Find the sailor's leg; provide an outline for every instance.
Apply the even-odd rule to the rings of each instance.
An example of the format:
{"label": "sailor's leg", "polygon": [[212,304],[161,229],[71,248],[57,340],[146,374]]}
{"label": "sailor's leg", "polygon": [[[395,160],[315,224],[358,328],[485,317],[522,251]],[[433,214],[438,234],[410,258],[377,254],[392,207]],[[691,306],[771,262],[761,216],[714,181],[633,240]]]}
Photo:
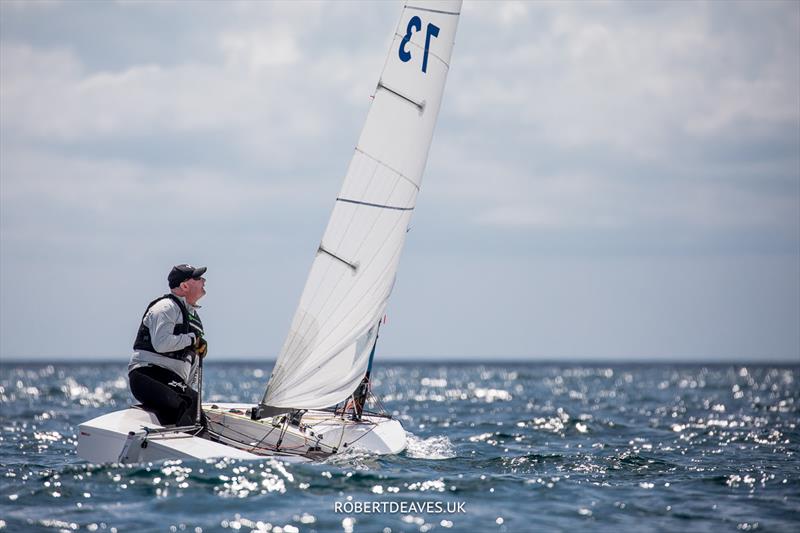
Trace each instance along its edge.
{"label": "sailor's leg", "polygon": [[[148,409],[153,411],[162,425],[167,425],[179,423],[183,412],[187,409],[191,399],[182,389],[191,390],[177,375],[170,371],[159,367],[150,366],[135,369],[129,373],[130,388],[133,395],[139,401]],[[186,425],[191,425],[195,422],[191,421]]]}
{"label": "sailor's leg", "polygon": [[176,424],[180,426],[190,426],[197,423],[196,417],[197,413],[198,393],[194,390],[188,387],[180,394],[183,400],[183,404],[179,410]]}

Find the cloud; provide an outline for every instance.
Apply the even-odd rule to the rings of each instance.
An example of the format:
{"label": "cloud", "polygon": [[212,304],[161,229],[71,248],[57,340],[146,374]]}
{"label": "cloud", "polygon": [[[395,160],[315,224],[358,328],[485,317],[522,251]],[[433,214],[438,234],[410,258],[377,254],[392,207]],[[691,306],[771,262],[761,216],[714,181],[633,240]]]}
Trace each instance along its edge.
{"label": "cloud", "polygon": [[[464,24],[481,42],[472,55],[454,69],[454,78],[471,89],[453,95],[455,110],[465,117],[483,116],[488,108],[499,119],[541,132],[550,143],[573,147],[598,144],[626,150],[634,155],[666,157],[673,138],[688,136],[705,138],[715,136],[742,122],[753,124],[794,124],[800,119],[797,49],[800,45],[798,13],[790,3],[759,9],[746,4],[725,5],[713,2],[692,7],[674,3],[654,9],[647,15],[632,16],[630,6],[615,3],[590,6],[538,3],[514,13],[517,23],[527,22],[529,31],[504,32],[503,20],[492,19],[507,8],[497,10],[482,4],[477,22],[465,17]],[[724,16],[731,29],[723,30],[717,25]]]}
{"label": "cloud", "polygon": [[[206,221],[223,220],[263,210],[273,210],[309,192],[309,184],[303,181],[239,180],[231,175],[201,167],[161,168],[119,160],[58,155],[34,150],[15,150],[3,159],[2,166],[6,224],[3,228],[7,233],[19,228],[8,220],[28,214],[28,206],[38,205],[35,219],[54,227],[64,223],[56,217],[40,217],[41,212],[79,213],[83,216],[109,224],[120,223],[156,227],[161,226],[176,214],[188,217],[193,213],[202,215]],[[97,229],[93,224],[84,228],[87,234]],[[176,227],[183,227],[186,223],[176,222]]]}
{"label": "cloud", "polygon": [[[447,174],[428,187],[435,201],[459,210],[452,199],[465,198],[475,225],[556,230],[627,228],[659,222],[706,228],[780,228],[796,218],[796,196],[785,196],[786,186],[760,191],[751,188],[754,178],[784,184],[797,164],[797,151],[755,167],[751,159],[749,177],[734,181],[717,179],[722,173],[742,175],[741,161],[732,159],[744,139],[769,144],[782,137],[790,145],[800,114],[797,50],[799,16],[790,4],[772,4],[762,9],[744,3],[723,8],[713,3],[690,8],[673,3],[646,11],[615,3],[580,8],[567,4],[509,2],[500,4],[467,3],[439,134],[434,143],[447,160]],[[377,71],[386,50],[364,46],[349,33],[333,40],[330,27],[351,28],[355,17],[377,18],[377,10],[364,10],[357,4],[259,5],[243,2],[222,10],[205,5],[190,15],[189,38],[202,29],[217,53],[185,47],[178,61],[137,63],[97,69],[92,51],[65,40],[57,46],[35,46],[18,37],[2,45],[2,125],[6,155],[31,142],[45,162],[51,148],[83,150],[91,144],[117,149],[100,164],[119,167],[120,161],[168,184],[184,173],[200,173],[209,192],[220,182],[233,191],[237,183],[270,172],[288,176],[296,167],[297,153],[326,147],[326,140],[335,137],[337,150],[347,145],[341,131],[354,141],[376,79],[363,73]],[[177,149],[193,148],[201,162],[218,152],[213,169],[192,168],[192,156],[162,172],[136,159],[154,151],[152,139]],[[159,18],[185,12],[175,4],[125,4],[109,13]],[[115,168],[107,188],[126,192],[125,171]],[[83,5],[54,4],[49,9],[82,11]],[[342,148],[337,173],[342,174],[348,152]],[[748,31],[754,19],[766,31]],[[64,168],[85,164],[73,156]],[[338,96],[337,107],[329,106],[329,94]]]}
{"label": "cloud", "polygon": [[468,41],[468,57],[458,45],[444,107],[445,123],[457,123],[444,146],[437,144],[431,160],[438,170],[436,181],[426,178],[426,192],[451,207],[460,223],[503,230],[549,232],[553,234],[583,232],[584,242],[597,242],[597,235],[622,230],[630,243],[650,241],[655,230],[666,242],[683,240],[686,233],[714,249],[714,242],[753,247],[752,235],[761,233],[766,241],[780,235],[783,250],[795,250],[798,237],[800,162],[800,61],[800,13],[792,3],[683,4],[665,3],[643,9],[624,3],[594,3],[589,6],[540,2],[499,6],[479,3],[466,6],[459,41]]}
{"label": "cloud", "polygon": [[[790,263],[751,262],[741,294],[756,294],[759,275],[771,278],[773,292],[760,300],[762,310],[774,299],[785,321],[759,330],[775,332],[798,316],[796,301],[775,297],[797,267],[800,209],[800,13],[795,2],[661,3],[465,2],[439,123],[402,267],[425,280],[424,290],[473,313],[474,298],[497,310],[493,330],[517,343],[508,352],[529,352],[527,305],[548,282],[531,285],[527,275],[544,253],[566,305],[550,315],[552,348],[569,333],[556,325],[569,322],[569,308],[587,306],[586,295],[557,281],[566,255],[582,257],[571,264],[573,281],[584,279],[599,256],[659,255],[695,260],[711,279],[730,261],[708,262],[714,255],[785,255]],[[281,336],[307,267],[285,258],[310,259],[362,126],[400,9],[389,2],[21,2],[3,2],[0,26],[0,149],[3,351],[28,349],[16,333],[28,320],[10,309],[30,310],[26,300],[55,261],[72,277],[71,289],[48,285],[58,299],[102,302],[103,294],[82,294],[80,288],[113,279],[100,266],[124,258],[145,270],[177,259],[216,264],[230,284],[226,302],[258,317],[262,306],[238,294],[237,280],[259,277],[252,264],[269,264],[279,281],[264,291],[287,306],[269,333]],[[444,304],[424,320],[436,326],[436,338],[460,338],[473,351],[496,346],[462,333],[483,329],[465,313],[462,324],[448,321]],[[666,292],[682,295],[681,278],[695,266],[676,259]],[[714,295],[738,294],[733,274],[708,297],[708,316],[734,305],[712,306]],[[394,309],[417,309],[415,286],[404,287]],[[628,276],[608,275],[634,301],[638,292],[625,285]],[[524,304],[506,301],[521,285],[531,294]],[[230,340],[241,354],[257,350],[231,333]],[[630,266],[642,280],[658,261]],[[618,313],[620,325],[640,311],[634,304]],[[466,259],[476,267],[445,284]],[[418,349],[410,340],[394,343],[394,353]],[[643,338],[637,348],[658,337],[660,320],[652,320],[653,337]],[[501,329],[511,322],[523,333],[513,338]],[[798,343],[780,336],[788,354]],[[148,284],[140,279],[133,286],[149,293]],[[759,318],[741,313],[736,324]],[[623,258],[609,272],[626,268]],[[606,338],[606,354],[616,339]]]}
{"label": "cloud", "polygon": [[224,32],[220,38],[220,45],[227,57],[225,62],[233,67],[244,65],[252,71],[256,71],[264,67],[280,65],[290,65],[296,63],[300,58],[300,52],[293,36],[286,30],[273,28],[264,32]]}

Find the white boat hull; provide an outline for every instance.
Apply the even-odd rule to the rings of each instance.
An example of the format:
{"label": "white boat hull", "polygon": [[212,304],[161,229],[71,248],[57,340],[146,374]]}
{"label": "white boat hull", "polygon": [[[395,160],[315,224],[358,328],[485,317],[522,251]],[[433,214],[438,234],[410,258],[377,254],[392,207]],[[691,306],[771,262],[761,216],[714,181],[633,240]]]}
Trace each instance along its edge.
{"label": "white boat hull", "polygon": [[212,431],[217,434],[220,440],[256,453],[261,449],[274,449],[286,453],[316,456],[333,454],[357,447],[378,455],[397,454],[406,448],[406,434],[399,421],[382,416],[365,414],[358,422],[347,417],[335,416],[329,411],[309,411],[304,414],[299,425],[284,424],[282,415],[253,422],[245,411],[250,406],[230,404],[216,404],[205,409]]}
{"label": "white boat hull", "polygon": [[254,421],[244,413],[253,406],[246,404],[204,404],[204,410],[209,420],[210,438],[183,432],[159,433],[164,427],[159,424],[154,414],[139,408],[131,408],[106,414],[79,425],[78,456],[95,463],[138,462],[151,462],[176,459],[204,459],[222,457],[253,459],[271,456],[290,461],[301,461],[323,457],[357,447],[376,454],[395,454],[404,450],[406,445],[405,431],[399,421],[382,416],[366,415],[359,422],[324,411],[310,411],[304,415],[299,425],[291,425],[281,416]]}

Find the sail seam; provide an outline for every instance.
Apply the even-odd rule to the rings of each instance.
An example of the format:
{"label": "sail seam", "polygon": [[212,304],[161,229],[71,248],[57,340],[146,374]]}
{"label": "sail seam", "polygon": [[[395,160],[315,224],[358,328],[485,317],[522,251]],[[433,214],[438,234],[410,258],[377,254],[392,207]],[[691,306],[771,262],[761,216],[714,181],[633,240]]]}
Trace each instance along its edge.
{"label": "sail seam", "polygon": [[[364,289],[362,293],[362,297],[376,290],[379,285],[379,281],[388,268],[395,262],[395,259],[401,250],[395,250],[391,258],[385,262],[378,278],[372,285]],[[351,307],[339,320],[335,327],[331,328],[327,335],[321,338],[315,337],[315,340],[318,346],[327,341],[333,331],[341,325],[356,309]],[[386,240],[381,246],[365,263],[365,268],[369,268],[378,256],[382,248],[386,245]],[[326,324],[328,320],[332,317],[334,312],[343,304],[343,299],[328,315],[325,322],[321,324],[320,330],[323,329],[322,324]],[[403,218],[398,216],[393,225],[395,229]],[[343,261],[341,258],[335,256],[326,250],[323,250],[323,252],[334,257],[338,260]],[[297,365],[290,368],[298,368],[302,366],[302,362]],[[369,312],[367,314],[363,316],[369,316]],[[339,347],[340,351],[344,347]],[[359,322],[364,320],[360,318]],[[336,283],[337,288],[339,282]],[[385,305],[385,297],[383,301]]]}
{"label": "sail seam", "polygon": [[[348,233],[351,225],[354,219],[355,213],[353,213],[342,237],[336,246],[336,250],[341,246],[342,242]],[[365,196],[374,181],[378,166],[376,165],[372,172],[372,174],[364,192]],[[326,309],[331,298],[336,291],[331,291],[321,306],[322,310]],[[335,283],[335,287],[339,286],[343,279],[344,274],[343,272]],[[288,344],[294,344],[291,351],[302,350],[302,345],[298,345],[293,343]],[[357,250],[353,253],[353,257],[357,257],[362,245],[365,243],[362,241]],[[317,290],[315,290],[312,297],[312,301],[315,301],[317,297]],[[338,305],[327,315],[329,316],[340,306]],[[392,193],[389,194],[386,199],[391,198],[394,188],[393,188]],[[395,188],[398,182],[400,180],[395,180]],[[324,253],[331,255],[327,250],[325,250]],[[305,316],[301,324],[305,324]],[[302,330],[302,327],[298,326],[298,331]],[[321,310],[320,315],[321,316],[325,315]],[[376,161],[373,157],[367,158]],[[289,348],[285,351],[289,352]],[[336,257],[336,259],[342,259],[337,257]],[[355,269],[354,273],[358,271]]]}
{"label": "sail seam", "polygon": [[452,12],[443,10],[439,10],[428,8],[414,6],[410,5],[406,5],[406,9],[412,9],[429,12],[458,16],[461,12]]}
{"label": "sail seam", "polygon": [[[398,263],[406,236],[408,222],[414,211],[423,171],[431,143],[431,135],[450,64],[435,52],[449,53],[453,41],[461,2],[440,5],[438,9],[424,3],[407,5],[420,0],[406,0],[405,7],[418,11],[419,17],[431,19],[443,32],[438,41],[427,42],[428,82],[419,87],[398,74],[397,45],[403,40],[415,59],[422,58],[424,40],[419,33],[413,42],[408,35],[408,19],[414,16],[403,10],[375,91],[383,87],[397,98],[374,97],[362,135],[373,135],[375,127],[380,141],[386,131],[394,131],[395,125],[386,120],[384,111],[391,110],[411,122],[421,142],[398,147],[398,154],[376,143],[371,156],[356,145],[355,150],[366,158],[354,157],[336,201],[379,209],[334,209],[315,258],[283,349],[280,353],[262,401],[271,405],[317,406],[340,401],[341,394],[353,391],[371,365],[372,354],[368,348],[370,336],[363,344],[359,340],[380,320],[393,286]],[[417,108],[420,117],[413,117],[398,99],[405,100]],[[376,154],[409,173],[407,176],[378,159]],[[316,380],[320,373],[332,373],[324,384]],[[436,59],[445,66],[444,72],[435,67]],[[456,13],[445,8],[451,6],[459,9]],[[333,261],[326,260],[320,255],[328,255]],[[383,85],[384,78],[393,88]]]}
{"label": "sail seam", "polygon": [[[449,72],[449,63],[435,53],[432,49],[428,51],[429,56],[431,56],[439,60],[445,67]],[[407,44],[415,47],[419,50],[423,50],[422,46],[410,40]],[[400,33],[395,33],[395,37],[402,39],[404,38],[404,35]]]}
{"label": "sail seam", "polygon": [[[361,298],[367,297],[366,295],[374,292],[380,285],[379,281],[385,273],[395,262],[396,258],[399,254],[401,250],[396,250],[390,259],[385,262],[378,278],[371,286],[365,288],[361,293]],[[356,308],[351,308],[347,313],[342,316],[339,321],[333,329],[337,328],[356,311]],[[371,266],[378,254],[377,251],[367,262],[367,267]],[[382,298],[382,302],[378,307],[379,309],[382,305],[385,310],[386,299],[391,290]],[[362,314],[356,322],[363,322],[365,317],[370,316],[369,310],[367,313]],[[331,334],[330,332],[325,338],[321,339],[320,343],[326,341]],[[394,224],[395,228],[401,219],[398,219]],[[382,312],[374,315],[382,315]],[[339,350],[344,349],[341,346]]]}
{"label": "sail seam", "polygon": [[[386,271],[395,261],[401,250],[396,250],[390,259],[385,263],[378,279],[380,279]],[[380,282],[376,281],[369,287],[365,288],[362,293],[362,297],[365,296],[369,293],[375,291]],[[352,308],[343,316],[342,316],[336,326],[338,327],[356,310]],[[369,267],[378,255],[379,249],[367,262],[367,267]],[[318,345],[326,341],[332,333],[330,331],[326,336],[321,339],[318,339]],[[401,218],[399,218],[395,221],[394,228],[400,222]],[[291,367],[294,368],[299,368],[303,365],[299,362],[298,365]],[[341,300],[337,306],[337,309],[342,303]],[[385,307],[385,298],[383,298],[383,304]],[[364,317],[369,315],[368,312]],[[331,252],[324,251],[329,254]],[[339,348],[340,350],[344,348]]]}
{"label": "sail seam", "polygon": [[[302,344],[297,344],[302,342],[303,337],[298,338],[296,333],[302,330],[306,323],[306,317],[303,317],[291,339],[287,339],[284,349],[281,354],[285,352],[295,354],[297,350],[302,350]],[[341,237],[334,247],[335,249],[339,249],[348,234],[355,215],[353,214],[347,224],[347,226]],[[374,180],[375,174],[377,171],[377,165],[373,170],[369,180],[363,193],[365,196]],[[317,300],[318,290],[316,290],[312,293],[310,307]],[[325,308],[333,295],[332,291],[322,304],[321,309]],[[325,270],[325,274],[321,277],[326,277],[331,265],[328,265]]]}
{"label": "sail seam", "polygon": [[392,206],[383,204],[379,204],[337,197],[336,199],[337,201],[372,207],[387,209],[403,211],[410,211],[414,209],[414,207],[404,207]]}
{"label": "sail seam", "polygon": [[399,171],[388,165],[382,161],[369,154],[358,147],[356,147],[355,150],[365,156],[398,175],[399,176],[411,184],[418,191],[420,190],[420,186],[411,179],[403,174]]}

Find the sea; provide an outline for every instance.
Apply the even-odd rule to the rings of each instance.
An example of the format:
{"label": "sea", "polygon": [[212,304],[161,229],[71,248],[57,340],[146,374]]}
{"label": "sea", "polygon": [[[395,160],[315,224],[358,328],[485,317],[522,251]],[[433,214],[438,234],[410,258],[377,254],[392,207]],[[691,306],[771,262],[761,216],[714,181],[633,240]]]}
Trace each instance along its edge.
{"label": "sea", "polygon": [[[385,409],[401,420],[408,434],[408,449],[396,456],[375,456],[358,449],[315,463],[289,464],[270,458],[250,461],[223,459],[137,464],[90,464],[75,454],[80,422],[130,405],[125,361],[48,364],[0,363],[0,528],[4,531],[182,532],[247,531],[282,533],[310,532],[589,531],[800,531],[800,364],[616,364],[487,362],[376,362],[373,385]],[[205,365],[204,400],[254,402],[261,398],[271,367],[270,363],[218,362]]]}

